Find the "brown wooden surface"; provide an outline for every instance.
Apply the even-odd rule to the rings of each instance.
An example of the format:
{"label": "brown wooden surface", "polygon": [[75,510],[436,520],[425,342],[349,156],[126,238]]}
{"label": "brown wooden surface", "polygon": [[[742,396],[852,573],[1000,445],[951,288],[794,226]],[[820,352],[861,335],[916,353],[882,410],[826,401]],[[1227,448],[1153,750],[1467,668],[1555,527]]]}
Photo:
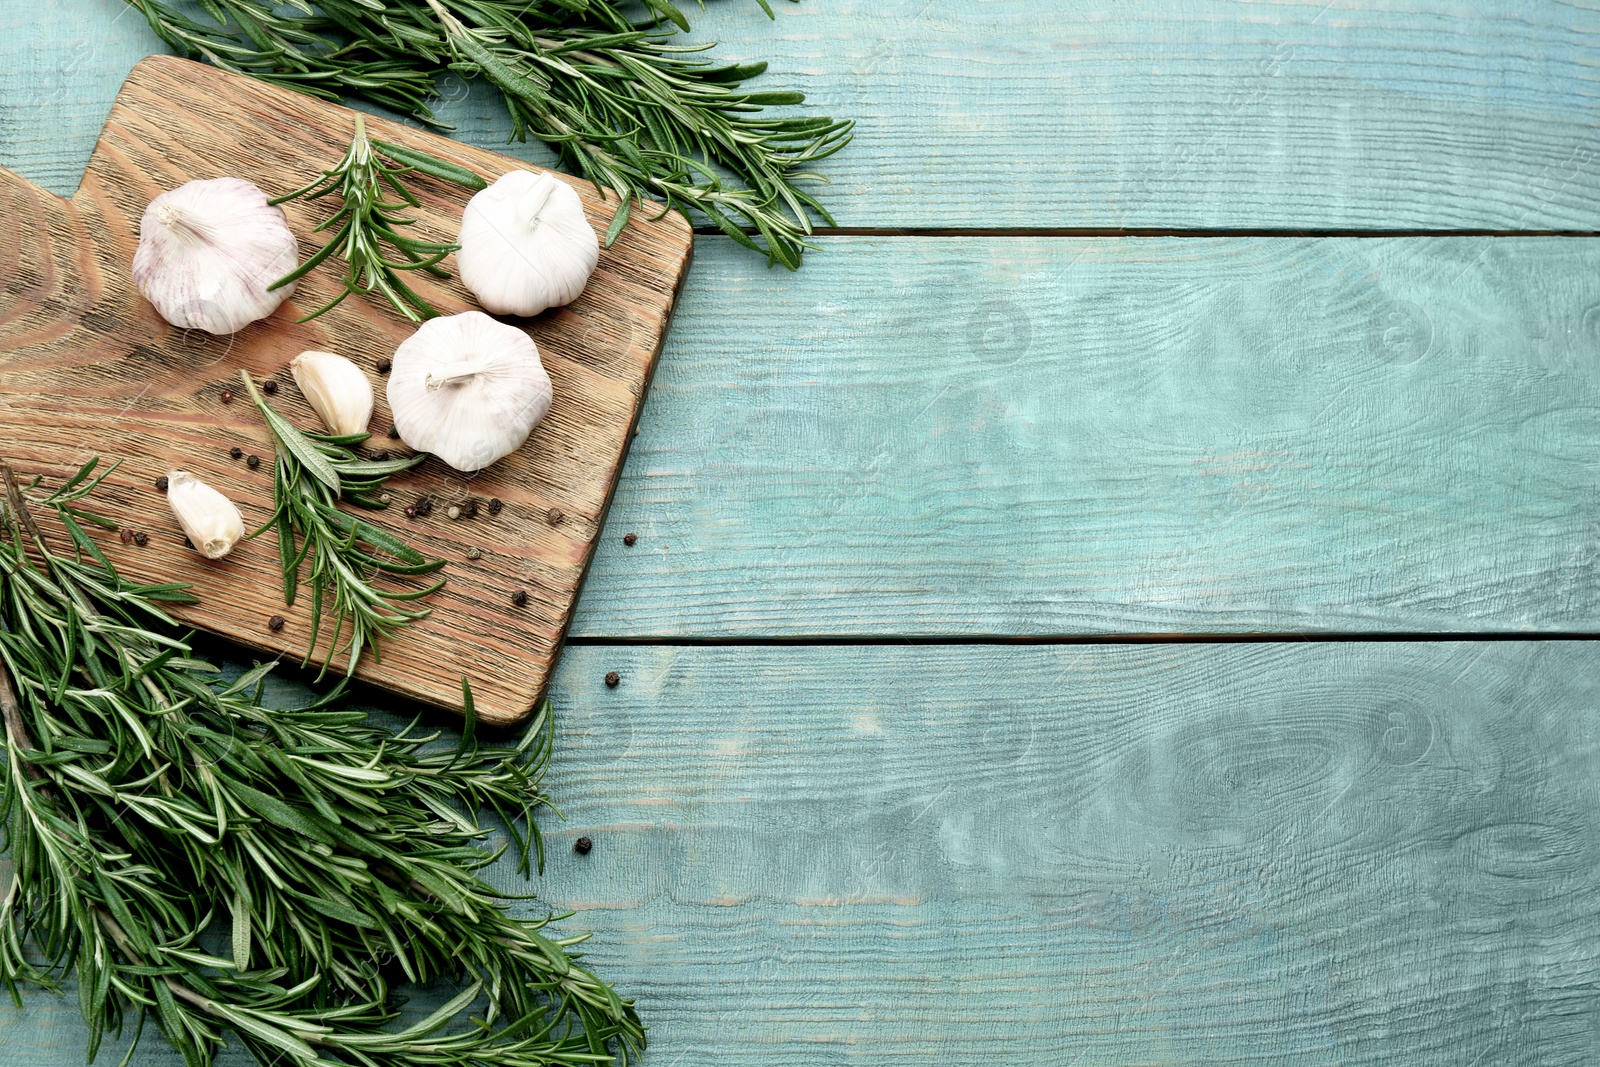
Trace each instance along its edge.
{"label": "brown wooden surface", "polygon": [[[140,215],[154,195],[193,179],[237,174],[276,196],[299,186],[340,156],[352,135],[352,111],[179,59],[152,56],[138,65],[121,91],[77,193],[67,202],[0,168],[0,453],[24,471],[60,477],[93,455],[124,460],[100,494],[103,513],[150,536],[147,546],[122,545],[114,533],[99,538],[114,562],[132,578],[191,581],[202,602],[180,613],[185,622],[266,651],[301,656],[310,632],[307,598],[283,608],[274,534],[242,544],[224,561],[209,563],[190,550],[153,481],[175,465],[190,470],[236,499],[252,529],[270,514],[270,462],[253,471],[228,456],[233,444],[270,461],[271,445],[257,413],[243,397],[225,405],[222,392],[237,387],[239,368],[282,384],[274,406],[302,427],[320,428],[285,369],[295,354],[312,347],[346,354],[369,371],[378,393],[372,448],[398,446],[383,436],[390,420],[376,366],[414,329],[384,304],[353,298],[313,323],[293,321],[336,293],[336,271],[319,269],[275,315],[227,339],[169,327],[131,285],[130,267]],[[439,501],[431,517],[409,521],[398,506],[373,518],[401,532],[422,550],[449,559],[447,588],[429,601],[435,613],[382,646],[382,662],[364,661],[356,673],[371,683],[427,702],[460,708],[460,677],[469,677],[483,719],[507,723],[525,716],[543,693],[576,599],[691,253],[691,229],[676,212],[651,222],[637,211],[620,240],[603,254],[586,292],[570,306],[524,321],[555,384],[552,411],[518,453],[473,477],[460,475],[434,459],[392,483],[397,506],[428,492]],[[461,163],[492,180],[521,162],[374,118],[371,134]],[[453,240],[467,192],[420,176],[417,235]],[[324,240],[310,231],[331,211],[325,202],[285,205],[304,258]],[[470,295],[454,280],[416,287],[445,314],[474,308]],[[603,231],[616,209],[584,181],[561,175],[577,189],[596,231]],[[470,497],[505,501],[501,514],[451,521],[445,507]],[[273,613],[289,620],[279,635],[266,627]],[[524,608],[511,603],[518,589],[529,593]]]}

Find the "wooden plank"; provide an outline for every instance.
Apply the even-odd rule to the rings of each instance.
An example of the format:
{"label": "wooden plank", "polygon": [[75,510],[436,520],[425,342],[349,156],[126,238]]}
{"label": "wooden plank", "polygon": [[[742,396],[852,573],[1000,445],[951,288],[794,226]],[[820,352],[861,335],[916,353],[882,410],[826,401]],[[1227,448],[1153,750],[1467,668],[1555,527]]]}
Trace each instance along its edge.
{"label": "wooden plank", "polygon": [[[1593,56],[1600,14],[1591,4],[1481,0],[1198,0],[1085,0],[1044,11],[1026,0],[939,4],[924,0],[849,0],[779,5],[775,23],[744,0],[690,9],[700,39],[720,39],[728,57],[770,59],[772,85],[805,90],[816,112],[858,118],[858,141],[822,168],[834,181],[827,198],[845,226],[1600,230],[1600,171],[1594,113],[1600,78]],[[108,34],[119,0],[59,0],[16,19],[0,37],[0,96],[19,103],[58,95],[51,107],[9,111],[0,134],[0,162],[69,192],[133,49],[158,50],[159,42],[127,16]],[[469,142],[498,148],[510,128],[494,95],[446,78],[441,111]],[[542,148],[511,149],[544,164]]]}
{"label": "wooden plank", "polygon": [[28,178],[47,190],[66,198],[76,190],[118,90],[139,59],[166,51],[138,13],[120,0],[55,0],[46,4],[9,4],[0,15],[0,136],[0,164]]}
{"label": "wooden plank", "polygon": [[[549,872],[535,884],[549,906],[581,910],[568,926],[597,930],[587,961],[639,1001],[653,1044],[647,1063],[778,1067],[857,1064],[1235,1064],[1461,1067],[1474,1063],[1583,1064],[1592,1061],[1600,999],[1592,978],[1600,962],[1600,669],[1589,642],[1500,642],[1098,647],[571,648],[558,674],[558,745],[550,781],[568,822],[549,826]],[[0,1066],[48,1067],[82,1062],[73,1000],[31,996],[23,1013],[0,1006]],[[510,890],[528,887],[503,864],[491,874]],[[570,851],[580,833],[595,841],[587,858]]]}
{"label": "wooden plank", "polygon": [[705,239],[572,631],[587,636],[1039,635],[1179,632],[1600,630],[1600,243],[1567,238],[1260,239],[837,238],[798,276],[773,273],[722,239]]}
{"label": "wooden plank", "polygon": [[[348,109],[164,55],[141,62],[121,93],[79,191],[67,202],[0,170],[0,203],[10,224],[0,235],[6,287],[0,298],[0,454],[27,472],[68,473],[93,455],[125,461],[107,483],[100,510],[113,521],[149,533],[148,547],[103,539],[117,566],[136,579],[191,582],[202,602],[176,613],[186,622],[268,651],[302,657],[311,634],[311,597],[285,608],[276,536],[247,542],[215,564],[184,548],[182,532],[151,484],[174,466],[192,471],[239,503],[249,530],[264,525],[272,511],[271,443],[259,415],[247,400],[228,404],[242,369],[285,383],[277,407],[301,426],[319,426],[284,368],[306,348],[340,352],[373,371],[415,327],[377,301],[354,299],[308,324],[295,321],[337,293],[337,272],[315,272],[273,317],[224,339],[168,326],[133,287],[130,270],[141,214],[154,195],[196,178],[236,175],[277,193],[292,190],[347,149],[352,128]],[[639,219],[604,254],[585,292],[573,304],[518,323],[535,339],[555,388],[551,411],[520,450],[470,477],[432,460],[390,483],[401,505],[429,496],[439,502],[431,514],[408,520],[399,506],[373,519],[382,528],[401,526],[418,549],[449,561],[447,588],[427,601],[434,614],[406,628],[358,666],[359,677],[414,698],[460,708],[463,676],[470,678],[480,713],[489,722],[518,721],[537,703],[560,645],[692,250],[688,224],[679,214]],[[517,166],[515,161],[375,119],[371,133],[453,159],[493,179]],[[466,193],[432,179],[418,181],[417,233],[440,241],[455,237]],[[446,315],[478,306],[458,281],[420,280],[417,289]],[[296,201],[285,209],[307,255],[327,206]],[[618,204],[571,178],[596,229],[604,231]],[[371,451],[402,447],[383,435],[392,420],[380,387]],[[228,454],[234,445],[270,460],[253,472]],[[446,509],[475,501],[481,510],[452,521]],[[325,655],[333,620],[326,618],[317,654]],[[267,624],[276,614],[288,620],[277,634]]]}

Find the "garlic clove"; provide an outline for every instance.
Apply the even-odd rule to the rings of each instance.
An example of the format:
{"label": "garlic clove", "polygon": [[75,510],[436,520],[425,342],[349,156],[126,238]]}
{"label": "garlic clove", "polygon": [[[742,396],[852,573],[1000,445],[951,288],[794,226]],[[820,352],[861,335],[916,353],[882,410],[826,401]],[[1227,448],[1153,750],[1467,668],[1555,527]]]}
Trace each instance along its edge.
{"label": "garlic clove", "polygon": [[599,242],[574,188],[552,174],[515,169],[472,197],[464,212],[456,260],[462,280],[488,312],[527,317],[574,300],[583,290],[598,261]]}
{"label": "garlic clove", "polygon": [[374,391],[365,373],[352,361],[336,354],[318,351],[305,351],[290,362],[291,375],[331,434],[338,435],[366,433],[375,405]]}
{"label": "garlic clove", "polygon": [[186,471],[172,469],[167,476],[167,499],[185,534],[200,553],[210,560],[225,557],[245,533],[243,519],[237,507],[224,495]]}
{"label": "garlic clove", "polygon": [[499,322],[482,312],[474,311],[427,321],[395,352],[386,395],[400,436],[413,449],[432,453],[460,472],[478,471],[519,448],[548,410],[552,399],[552,386],[534,343],[522,329]]}
{"label": "garlic clove", "polygon": [[266,194],[251,182],[232,177],[193,181],[156,197],[146,208],[140,224],[140,240],[133,261],[134,283],[169,324],[186,329],[197,328],[213,334],[230,334],[272,314],[294,290],[294,283],[270,292],[267,288],[298,266],[298,245],[281,208],[269,204]]}

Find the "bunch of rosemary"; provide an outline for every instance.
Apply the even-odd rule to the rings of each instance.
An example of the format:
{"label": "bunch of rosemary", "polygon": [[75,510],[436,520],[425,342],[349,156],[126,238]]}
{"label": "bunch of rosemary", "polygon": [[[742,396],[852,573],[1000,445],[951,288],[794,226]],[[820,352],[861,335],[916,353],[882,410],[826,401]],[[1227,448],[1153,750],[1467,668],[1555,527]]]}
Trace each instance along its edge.
{"label": "bunch of rosemary", "polygon": [[707,219],[735,240],[790,268],[798,267],[815,219],[834,222],[805,186],[822,178],[808,168],[848,144],[854,123],[823,117],[772,117],[765,107],[802,103],[801,92],[744,90],[742,84],[766,71],[765,62],[718,64],[697,55],[712,45],[684,45],[675,39],[690,23],[673,0],[643,0],[644,21],[635,21],[623,0],[288,0],[198,0],[211,20],[190,18],[167,0],[124,0],[142,13],[155,33],[179,54],[325,98],[356,96],[438,125],[429,104],[437,78],[450,70],[487,80],[505,98],[515,140],[531,135],[555,149],[562,165],[617,193],[623,202],[606,239],[614,241],[635,205],[648,195]]}
{"label": "bunch of rosemary", "polygon": [[[633,1006],[582,966],[573,949],[586,935],[556,936],[548,918],[523,919],[476,873],[500,854],[487,848],[480,814],[492,810],[525,872],[543,853],[533,812],[547,801],[539,786],[550,746],[548,708],[514,746],[478,743],[469,696],[466,729],[456,751],[439,751],[415,724],[393,733],[333,704],[336,693],[307,707],[281,710],[262,703],[263,666],[225,685],[177,634],[161,604],[190,599],[181,585],[140,586],[123,579],[84,531],[84,499],[103,478],[93,462],[36,505],[54,511],[70,541],[64,551],[43,536],[7,467],[0,539],[0,707],[4,725],[0,818],[14,873],[0,900],[0,977],[16,999],[22,983],[56,989],[72,976],[90,1033],[89,1056],[133,1019],[134,1045],[150,1019],[192,1067],[207,1065],[230,1037],[264,1064],[339,1062],[375,1067],[523,1067],[625,1061],[644,1044]],[[461,990],[430,1016],[405,1025],[393,980],[417,983],[453,979]]]}

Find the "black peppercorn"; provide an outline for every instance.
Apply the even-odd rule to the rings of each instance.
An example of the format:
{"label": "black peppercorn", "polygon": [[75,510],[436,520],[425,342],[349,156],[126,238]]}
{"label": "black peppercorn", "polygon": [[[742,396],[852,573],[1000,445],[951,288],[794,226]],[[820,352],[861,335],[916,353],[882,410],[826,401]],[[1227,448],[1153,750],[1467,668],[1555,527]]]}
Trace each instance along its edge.
{"label": "black peppercorn", "polygon": [[376,368],[379,374],[388,374],[392,369],[392,361],[388,359],[383,359],[377,362]]}
{"label": "black peppercorn", "polygon": [[590,853],[593,847],[593,841],[587,836],[580,836],[574,843],[574,852],[580,855],[586,855]]}
{"label": "black peppercorn", "polygon": [[620,682],[620,676],[619,672],[613,670],[606,674],[604,680],[606,687],[616,688]]}
{"label": "black peppercorn", "polygon": [[262,392],[269,396],[277,395],[279,387],[277,382],[273,380],[267,380],[261,385]]}
{"label": "black peppercorn", "polygon": [[243,451],[241,447],[237,446],[230,447],[229,453],[230,457],[236,460],[243,456]]}
{"label": "black peppercorn", "polygon": [[630,532],[624,536],[623,540],[624,544],[631,547],[637,543],[637,534]]}
{"label": "black peppercorn", "polygon": [[168,476],[161,476],[156,479],[154,483],[156,490],[164,492],[168,489],[169,481]]}
{"label": "black peppercorn", "polygon": [[525,606],[528,601],[528,593],[524,590],[517,590],[512,596],[512,601],[515,606],[520,607]]}
{"label": "black peppercorn", "polygon": [[479,513],[479,502],[474,499],[468,501],[464,507],[462,513],[465,518],[470,519],[475,519]]}
{"label": "black peppercorn", "polygon": [[492,498],[488,503],[488,509],[491,515],[499,515],[504,505],[500,499],[496,498]]}
{"label": "black peppercorn", "polygon": [[258,469],[261,465],[261,461],[259,456],[252,454],[247,457],[246,462],[247,467],[252,470]]}
{"label": "black peppercorn", "polygon": [[563,521],[564,515],[560,509],[553,507],[547,510],[546,515],[547,522],[551,525],[556,525]]}
{"label": "black peppercorn", "polygon": [[389,452],[383,448],[374,453],[373,459],[378,462],[384,462],[389,460],[390,456]]}
{"label": "black peppercorn", "polygon": [[229,404],[233,401],[235,394],[231,389],[224,389],[220,396],[221,401],[225,404]]}
{"label": "black peppercorn", "polygon": [[273,632],[279,632],[284,628],[286,621],[283,616],[274,614],[270,617],[267,624],[269,629]]}
{"label": "black peppercorn", "polygon": [[148,535],[141,531],[133,533],[133,541],[139,546],[144,547],[148,542]]}
{"label": "black peppercorn", "polygon": [[193,550],[195,547],[191,539],[187,535],[184,539],[184,543],[186,548]]}
{"label": "black peppercorn", "polygon": [[433,508],[433,503],[430,497],[424,496],[417,501],[415,506],[417,515],[421,517],[426,517],[432,514]]}

